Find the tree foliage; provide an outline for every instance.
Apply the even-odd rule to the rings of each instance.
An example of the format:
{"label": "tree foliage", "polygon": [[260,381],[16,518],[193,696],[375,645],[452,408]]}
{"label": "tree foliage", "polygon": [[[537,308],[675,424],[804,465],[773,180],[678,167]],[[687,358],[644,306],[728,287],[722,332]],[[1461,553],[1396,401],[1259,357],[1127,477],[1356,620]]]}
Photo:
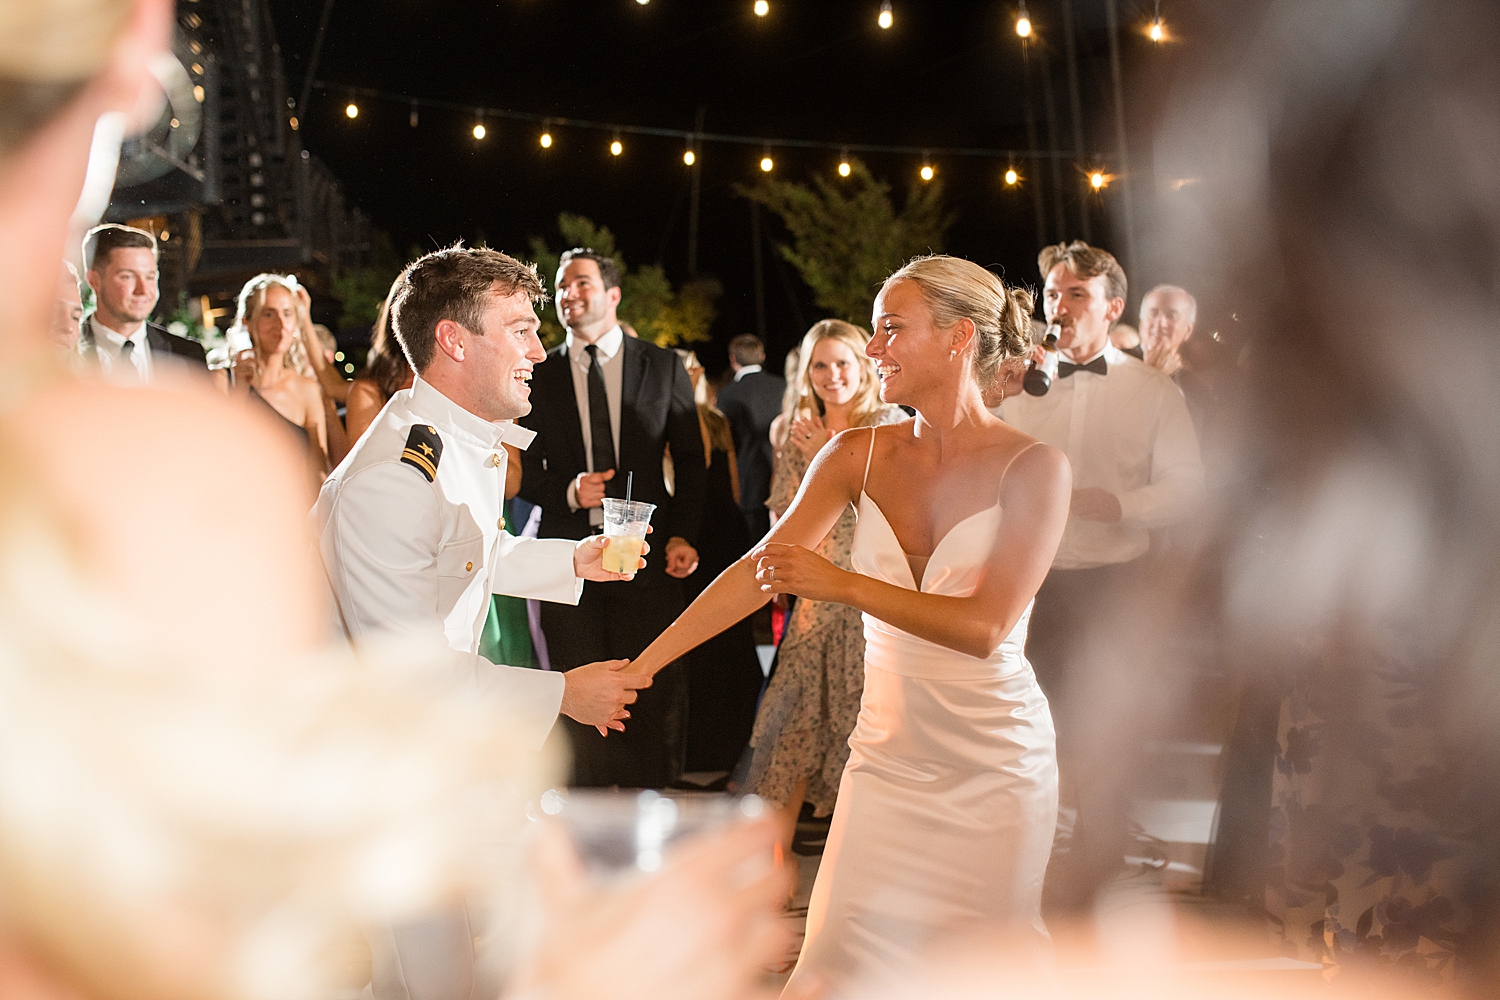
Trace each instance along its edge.
{"label": "tree foliage", "polygon": [[944,234],[954,219],[943,211],[941,182],[937,180],[913,187],[899,212],[892,203],[890,186],[874,178],[862,161],[850,160],[851,176],[834,181],[815,175],[812,186],[766,177],[752,187],[737,187],[738,192],[774,212],[783,221],[792,243],[778,248],[812,291],[817,305],[838,317],[865,327],[870,323],[873,301],[881,281],[908,259],[919,254],[941,252]]}
{"label": "tree foliage", "polygon": [[[648,265],[632,269],[628,268],[611,230],[581,215],[563,213],[558,216],[558,227],[564,248],[586,247],[615,260],[622,270],[622,297],[618,312],[620,320],[631,325],[643,339],[664,347],[708,340],[709,329],[716,316],[715,303],[723,288],[715,279],[702,278],[686,282],[675,289],[660,265]],[[536,264],[545,284],[550,288],[557,271],[561,251],[553,251],[542,237],[533,236],[530,241],[530,257]],[[563,339],[564,332],[553,308],[542,309],[541,339],[549,348]]]}
{"label": "tree foliage", "polygon": [[403,260],[388,235],[378,231],[373,238],[369,264],[355,268],[344,268],[332,276],[329,287],[332,296],[343,304],[338,327],[344,329],[372,325],[393,281],[410,260],[416,259],[420,252],[415,253],[407,260]]}

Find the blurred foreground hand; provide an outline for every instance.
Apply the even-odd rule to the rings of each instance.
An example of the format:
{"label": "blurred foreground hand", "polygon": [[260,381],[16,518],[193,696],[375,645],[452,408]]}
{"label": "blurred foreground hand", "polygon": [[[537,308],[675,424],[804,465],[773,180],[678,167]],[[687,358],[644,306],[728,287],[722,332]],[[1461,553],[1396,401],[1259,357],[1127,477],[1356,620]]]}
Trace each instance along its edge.
{"label": "blurred foreground hand", "polygon": [[772,862],[777,833],[774,823],[767,819],[735,824],[691,840],[672,853],[662,871],[612,884],[589,881],[563,831],[536,841],[532,869],[544,913],[544,925],[535,951],[524,958],[507,997],[561,1000],[733,1000],[774,996],[766,981],[766,969],[783,959],[792,938],[780,911],[788,886],[787,873]]}

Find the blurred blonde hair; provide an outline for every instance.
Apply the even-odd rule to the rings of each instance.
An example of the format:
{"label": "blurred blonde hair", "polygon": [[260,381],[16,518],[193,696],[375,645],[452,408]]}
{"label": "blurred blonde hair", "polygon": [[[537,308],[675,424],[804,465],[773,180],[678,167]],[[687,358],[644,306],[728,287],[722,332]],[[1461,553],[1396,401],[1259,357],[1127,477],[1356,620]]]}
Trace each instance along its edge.
{"label": "blurred blonde hair", "polygon": [[[421,914],[465,892],[513,903],[526,798],[545,787],[543,761],[507,735],[502,706],[446,682],[440,670],[400,665],[415,649],[355,659],[345,651],[311,654],[250,670],[227,667],[212,648],[187,662],[122,610],[87,550],[84,532],[30,476],[10,476],[0,486],[0,928],[21,938],[85,995],[97,998],[218,997],[258,1000],[327,996],[340,972],[338,943],[356,923]],[[18,433],[0,434],[0,457],[24,468]]]}
{"label": "blurred blonde hair", "polygon": [[992,272],[970,261],[946,255],[929,255],[915,258],[887,278],[881,291],[900,281],[910,281],[917,285],[937,327],[946,329],[965,317],[975,324],[973,372],[980,386],[991,386],[1003,360],[1025,355],[1030,349],[1030,320],[1034,306],[1032,295],[1024,288],[1007,286]]}
{"label": "blurred blonde hair", "polygon": [[824,404],[813,388],[810,371],[814,350],[817,344],[826,340],[835,340],[847,346],[857,359],[861,382],[851,402],[850,426],[863,426],[885,407],[879,397],[879,384],[874,364],[863,352],[871,336],[860,327],[839,319],[826,319],[814,324],[806,333],[797,349],[798,355],[796,376],[788,384],[790,407],[784,406],[778,446],[784,444],[793,420],[800,416],[822,416],[825,411]]}
{"label": "blurred blonde hair", "polygon": [[[269,289],[274,286],[283,288],[293,296],[294,304],[299,283],[294,276],[262,272],[245,283],[237,297],[237,308],[232,327],[242,330],[249,335],[249,321],[260,308]],[[307,378],[315,378],[314,371],[300,337],[292,339],[283,355],[283,366],[290,369]]]}

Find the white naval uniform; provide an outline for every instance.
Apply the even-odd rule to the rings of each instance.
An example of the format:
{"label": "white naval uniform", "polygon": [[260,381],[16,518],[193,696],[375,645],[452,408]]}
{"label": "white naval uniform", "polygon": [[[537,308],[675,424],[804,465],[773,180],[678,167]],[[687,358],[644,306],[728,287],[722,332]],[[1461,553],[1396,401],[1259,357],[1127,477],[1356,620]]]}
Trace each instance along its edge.
{"label": "white naval uniform", "polygon": [[[564,686],[563,674],[492,664],[477,653],[493,594],[577,604],[585,582],[573,574],[573,540],[519,538],[506,531],[502,520],[507,463],[503,442],[525,449],[535,434],[508,421],[489,422],[464,409],[418,377],[412,388],[395,394],[348,456],[325,481],[315,507],[322,557],[345,630],[355,644],[380,635],[426,638],[451,650],[453,667],[483,690],[496,691],[511,708],[527,742],[540,748],[559,712]],[[412,427],[418,424],[431,429],[443,442],[433,482],[417,467],[401,460]]]}

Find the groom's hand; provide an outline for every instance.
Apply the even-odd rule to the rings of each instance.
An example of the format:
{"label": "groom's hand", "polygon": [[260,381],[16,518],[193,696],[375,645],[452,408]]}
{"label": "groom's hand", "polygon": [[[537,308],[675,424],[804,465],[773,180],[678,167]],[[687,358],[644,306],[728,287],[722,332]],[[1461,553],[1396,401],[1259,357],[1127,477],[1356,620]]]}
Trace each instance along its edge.
{"label": "groom's hand", "polygon": [[[607,535],[594,535],[576,542],[573,558],[574,574],[580,578],[597,582],[627,581],[633,579],[634,573],[628,575],[604,570],[602,566],[602,557],[608,542]],[[644,555],[650,551],[650,543],[643,543],[642,556],[638,561],[637,570],[645,568],[646,564]],[[652,529],[648,526],[647,533],[651,533]]]}
{"label": "groom's hand", "polygon": [[611,660],[586,664],[563,673],[565,687],[560,712],[583,724],[596,726],[604,736],[609,729],[624,732],[624,720],[631,716],[626,706],[637,701],[637,690],[651,686],[651,676],[624,672],[629,660]]}

